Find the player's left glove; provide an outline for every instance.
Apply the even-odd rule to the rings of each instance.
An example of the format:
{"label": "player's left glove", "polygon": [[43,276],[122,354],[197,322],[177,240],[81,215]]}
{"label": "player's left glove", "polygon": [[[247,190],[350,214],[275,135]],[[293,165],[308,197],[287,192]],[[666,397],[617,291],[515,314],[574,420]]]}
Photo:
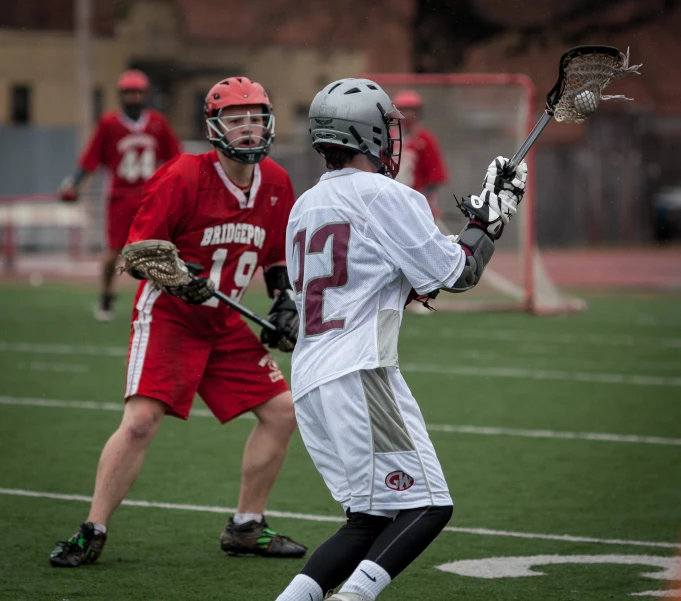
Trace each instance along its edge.
{"label": "player's left glove", "polygon": [[294,298],[294,292],[290,288],[279,292],[275,297],[270,309],[267,319],[278,328],[276,331],[265,329],[262,330],[260,339],[262,343],[270,348],[276,348],[284,352],[292,352],[297,341],[299,325],[299,319]]}
{"label": "player's left glove", "polygon": [[78,200],[78,189],[72,176],[65,177],[60,186],[58,192],[58,197],[60,201],[67,202],[74,202]]}
{"label": "player's left glove", "polygon": [[[198,277],[185,285],[177,286],[165,286],[164,290],[170,294],[179,298],[188,304],[195,305],[201,304],[212,298],[215,286],[212,280],[204,277],[202,278]],[[204,269],[199,263],[185,263],[189,272],[196,276],[200,275]]]}
{"label": "player's left glove", "polygon": [[527,177],[527,166],[524,161],[519,164],[512,179],[504,177],[506,167],[509,160],[503,157],[497,157],[489,166],[483,182],[483,189],[480,196],[466,196],[459,205],[462,212],[471,220],[478,220],[484,224],[484,229],[493,240],[500,238],[504,227],[517,212],[517,206],[521,201],[524,193]]}

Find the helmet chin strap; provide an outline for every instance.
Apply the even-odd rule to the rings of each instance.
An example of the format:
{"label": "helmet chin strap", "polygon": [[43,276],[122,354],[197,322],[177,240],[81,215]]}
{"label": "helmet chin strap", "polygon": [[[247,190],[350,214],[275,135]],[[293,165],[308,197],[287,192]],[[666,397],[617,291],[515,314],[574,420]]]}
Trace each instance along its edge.
{"label": "helmet chin strap", "polygon": [[371,153],[366,143],[362,138],[359,133],[354,126],[349,126],[348,131],[350,132],[357,142],[360,150],[370,161],[378,170],[377,172],[382,175],[386,175],[386,166],[378,159]]}

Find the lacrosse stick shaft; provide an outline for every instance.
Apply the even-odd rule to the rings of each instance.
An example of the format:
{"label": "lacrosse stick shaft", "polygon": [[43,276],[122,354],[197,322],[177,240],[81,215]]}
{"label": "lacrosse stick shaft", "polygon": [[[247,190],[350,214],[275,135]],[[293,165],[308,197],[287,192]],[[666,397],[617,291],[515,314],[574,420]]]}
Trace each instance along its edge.
{"label": "lacrosse stick shaft", "polygon": [[219,291],[215,290],[212,295],[221,302],[225,304],[239,313],[262,327],[274,331],[278,329],[270,322],[238,303],[226,295]]}
{"label": "lacrosse stick shaft", "polygon": [[506,169],[506,173],[509,178],[515,173],[517,167],[527,154],[533,145],[554,115],[545,112],[538,121],[528,136],[519,149],[510,160]]}

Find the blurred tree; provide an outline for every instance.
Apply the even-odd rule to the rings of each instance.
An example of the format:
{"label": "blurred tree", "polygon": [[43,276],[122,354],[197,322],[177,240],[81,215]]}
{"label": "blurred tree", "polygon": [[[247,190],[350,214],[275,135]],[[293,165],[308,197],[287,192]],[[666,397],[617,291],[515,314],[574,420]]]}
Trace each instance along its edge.
{"label": "blurred tree", "polygon": [[650,23],[662,21],[681,4],[681,0],[563,0],[559,3],[530,2],[510,3],[506,0],[418,0],[414,28],[414,63],[416,72],[453,72],[463,63],[466,53],[473,45],[486,43],[504,36],[508,38],[508,53],[522,53],[533,47],[546,47],[548,40],[561,40],[567,45],[578,45],[594,34],[608,36],[636,29]]}

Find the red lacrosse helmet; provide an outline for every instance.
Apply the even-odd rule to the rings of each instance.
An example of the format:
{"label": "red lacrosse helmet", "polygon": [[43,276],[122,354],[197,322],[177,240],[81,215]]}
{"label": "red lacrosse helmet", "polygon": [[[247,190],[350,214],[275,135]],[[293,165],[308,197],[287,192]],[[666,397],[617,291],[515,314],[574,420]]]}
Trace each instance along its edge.
{"label": "red lacrosse helmet", "polygon": [[119,91],[131,90],[148,91],[150,86],[148,77],[140,70],[129,70],[123,72],[119,77],[117,85]]}
{"label": "red lacrosse helmet", "polygon": [[394,104],[399,109],[418,109],[422,108],[423,104],[421,97],[415,90],[402,90],[397,93],[394,99]]}
{"label": "red lacrosse helmet", "polygon": [[[216,83],[207,94],[204,110],[207,127],[207,137],[211,145],[236,162],[251,164],[261,162],[269,153],[271,144],[275,136],[275,121],[270,100],[262,85],[245,77],[232,77]],[[241,114],[230,111],[231,115],[222,115],[223,110],[229,107],[247,106],[258,105],[262,107],[261,112],[257,113],[248,110]]]}

